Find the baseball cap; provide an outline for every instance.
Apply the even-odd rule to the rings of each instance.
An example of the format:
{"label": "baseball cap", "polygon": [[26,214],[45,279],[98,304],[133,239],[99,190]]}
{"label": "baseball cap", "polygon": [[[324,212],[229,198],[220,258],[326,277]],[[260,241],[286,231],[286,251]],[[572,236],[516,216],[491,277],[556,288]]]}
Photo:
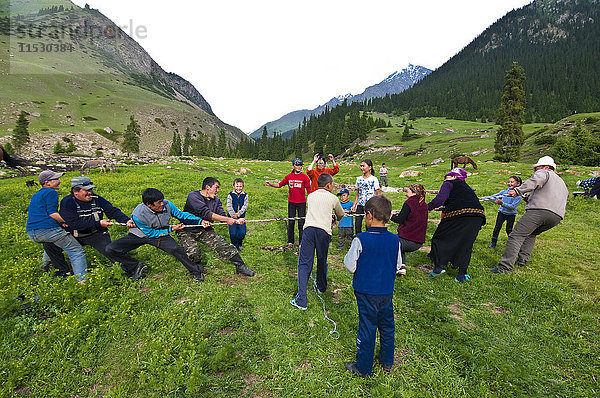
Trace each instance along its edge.
{"label": "baseball cap", "polygon": [[296,158],[292,161],[293,165],[303,165],[303,160],[300,158]]}
{"label": "baseball cap", "polygon": [[83,189],[87,191],[92,189],[96,187],[92,182],[90,178],[82,176],[83,177],[76,177],[72,179],[71,180],[71,188],[78,188]]}
{"label": "baseball cap", "polygon": [[41,186],[42,185],[46,182],[52,180],[58,179],[65,173],[57,173],[51,170],[44,170],[39,174],[38,179],[38,180]]}
{"label": "baseball cap", "polygon": [[337,195],[337,196],[341,196],[343,194],[349,194],[349,190],[345,188],[344,188],[342,189],[341,189]]}

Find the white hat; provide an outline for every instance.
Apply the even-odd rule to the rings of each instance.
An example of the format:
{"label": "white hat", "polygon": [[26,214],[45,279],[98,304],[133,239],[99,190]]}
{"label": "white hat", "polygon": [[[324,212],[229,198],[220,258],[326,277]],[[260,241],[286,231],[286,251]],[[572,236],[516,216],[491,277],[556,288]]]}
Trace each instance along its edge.
{"label": "white hat", "polygon": [[556,171],[557,167],[553,158],[549,156],[544,156],[540,158],[537,163],[532,166],[532,168],[534,168],[540,166],[551,166],[554,170],[555,168]]}

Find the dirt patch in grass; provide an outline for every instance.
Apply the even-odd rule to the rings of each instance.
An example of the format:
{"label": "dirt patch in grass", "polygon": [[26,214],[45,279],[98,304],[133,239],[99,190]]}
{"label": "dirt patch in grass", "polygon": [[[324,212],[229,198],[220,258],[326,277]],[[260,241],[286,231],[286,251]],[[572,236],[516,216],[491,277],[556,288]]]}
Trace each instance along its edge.
{"label": "dirt patch in grass", "polygon": [[151,276],[152,279],[161,280],[163,280],[165,277],[166,273],[162,272],[163,273],[159,273]]}
{"label": "dirt patch in grass", "polygon": [[481,304],[486,307],[490,310],[491,313],[496,314],[504,314],[508,313],[508,311],[500,307],[495,305],[496,304],[492,302],[488,302],[488,303]]}
{"label": "dirt patch in grass", "polygon": [[175,301],[176,304],[181,304],[186,302],[190,300],[189,299],[188,296],[183,296],[183,297]]}
{"label": "dirt patch in grass", "polygon": [[30,396],[32,392],[31,393],[31,389],[27,387],[21,387],[16,390],[15,389],[15,394],[18,395]]}
{"label": "dirt patch in grass", "polygon": [[304,371],[302,370],[312,369],[313,367],[312,363],[307,360],[304,360],[296,366],[296,371]]}
{"label": "dirt patch in grass", "polygon": [[415,267],[418,269],[418,270],[428,274],[433,270],[433,265],[429,264],[420,264]]}
{"label": "dirt patch in grass", "polygon": [[451,312],[450,317],[455,319],[458,320],[463,327],[472,329],[474,327],[465,322],[463,319],[466,314],[464,312],[461,307],[463,307],[464,303],[457,302],[457,303],[452,304],[448,307],[450,311]]}
{"label": "dirt patch in grass", "polygon": [[136,286],[136,289],[139,293],[144,294],[149,293],[150,291],[150,289],[148,287],[144,286]]}
{"label": "dirt patch in grass", "polygon": [[405,347],[400,347],[395,350],[394,355],[394,364],[404,365],[408,361],[404,358],[412,353],[412,351],[411,350]]}
{"label": "dirt patch in grass", "polygon": [[440,225],[439,224],[441,221],[441,219],[428,219],[428,222],[430,222],[436,225]]}
{"label": "dirt patch in grass", "polygon": [[431,249],[431,247],[429,246],[423,246],[417,250],[419,251],[429,253],[430,253]]}
{"label": "dirt patch in grass", "polygon": [[226,327],[221,329],[216,333],[221,334],[232,334],[234,332],[232,328],[228,327]]}
{"label": "dirt patch in grass", "polygon": [[266,390],[264,385],[259,377],[253,374],[245,374],[243,375],[246,385],[243,396],[247,397],[258,398],[269,397],[274,396],[270,392]]}
{"label": "dirt patch in grass", "polygon": [[234,274],[224,277],[218,281],[220,283],[228,286],[232,286],[240,284],[244,284],[250,282],[250,280],[257,280],[259,281],[264,279],[265,278],[261,275],[256,274],[254,277],[248,277],[240,274],[234,273]]}

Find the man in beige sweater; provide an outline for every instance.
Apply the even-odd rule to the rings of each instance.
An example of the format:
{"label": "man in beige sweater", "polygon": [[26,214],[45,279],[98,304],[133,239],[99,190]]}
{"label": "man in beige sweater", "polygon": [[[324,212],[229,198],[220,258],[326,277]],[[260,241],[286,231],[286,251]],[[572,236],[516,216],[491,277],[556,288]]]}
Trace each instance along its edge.
{"label": "man in beige sweater", "polygon": [[320,293],[326,292],[327,284],[327,257],[332,231],[332,210],[339,220],[346,215],[337,197],[331,193],[333,189],[333,177],[327,173],[322,173],[318,178],[318,189],[307,196],[307,202],[308,211],[305,221],[302,240],[299,251],[298,270],[298,292],[295,298],[289,301],[291,305],[302,310],[307,310],[307,287],[309,278],[312,271],[315,253],[317,257],[317,271],[316,286]]}
{"label": "man in beige sweater", "polygon": [[525,265],[529,260],[537,235],[558,225],[565,215],[568,194],[568,190],[562,178],[555,172],[556,166],[554,159],[549,156],[543,156],[533,167],[534,175],[519,186],[509,191],[508,196],[515,197],[530,192],[525,208],[526,212],[519,220],[509,236],[504,253],[497,267],[491,269],[492,273],[513,272],[515,261],[520,265]]}

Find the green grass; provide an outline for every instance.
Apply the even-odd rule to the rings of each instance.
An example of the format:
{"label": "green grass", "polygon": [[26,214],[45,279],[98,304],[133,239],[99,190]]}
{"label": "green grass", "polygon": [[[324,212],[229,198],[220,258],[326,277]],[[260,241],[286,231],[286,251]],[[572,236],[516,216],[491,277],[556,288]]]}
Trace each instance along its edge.
{"label": "green grass", "polygon": [[[408,276],[397,280],[394,295],[396,322],[396,365],[388,376],[376,365],[373,378],[357,380],[344,370],[344,362],[353,360],[356,350],[357,309],[351,286],[351,276],[342,265],[343,254],[332,245],[329,256],[329,290],[324,296],[329,317],[338,323],[339,341],[328,337],[333,325],[323,319],[322,307],[314,293],[310,291],[308,311],[296,311],[287,303],[295,294],[297,253],[261,249],[285,244],[285,227],[282,222],[250,223],[242,257],[259,274],[253,278],[237,277],[233,266],[218,259],[208,250],[202,251],[208,272],[204,283],[198,285],[175,259],[148,245],[135,251],[134,255],[151,266],[147,278],[134,284],[91,249],[88,256],[94,268],[87,284],[81,287],[73,279],[55,280],[39,269],[41,246],[30,241],[25,234],[26,208],[35,189],[24,188],[25,177],[0,181],[0,261],[0,396],[88,397],[305,396],[598,396],[600,288],[599,246],[594,235],[600,225],[599,202],[570,198],[564,222],[538,237],[530,265],[510,275],[493,275],[487,270],[499,261],[506,238],[503,232],[497,249],[487,249],[497,207],[486,201],[488,221],[477,238],[469,271],[473,279],[463,285],[453,282],[454,270],[433,281],[426,277],[430,264],[424,251],[408,254]],[[189,190],[197,189],[205,176],[217,176],[222,186],[219,196],[224,200],[235,177],[243,176],[250,201],[247,219],[262,219],[286,215],[287,189],[264,187],[264,179],[280,179],[291,169],[287,162],[196,159],[195,165],[171,164],[172,168],[154,165],[132,166],[111,174],[92,176],[99,193],[128,213],[139,203],[141,191],[148,186],[160,188],[169,200],[182,207]],[[420,138],[409,143],[411,147],[429,139],[428,153],[418,157],[382,157],[390,169],[390,184],[399,187],[419,180],[429,189],[438,189],[450,164],[414,168],[423,173],[414,178],[400,178],[399,173],[425,158],[444,157],[434,151],[448,151],[446,139],[465,135],[460,132]],[[494,193],[504,188],[508,176],[519,172],[524,179],[531,174],[530,164],[480,163],[480,168],[467,181],[481,195]],[[336,182],[354,180],[359,172],[356,160],[342,164]],[[573,191],[577,179],[588,178],[589,168],[579,167],[561,175]],[[400,193],[389,193],[396,210],[405,200]],[[68,194],[68,180],[78,174],[68,172],[59,193]],[[123,236],[127,231],[117,226],[110,228],[113,239]],[[22,293],[31,307],[25,310],[15,298]],[[472,141],[458,141],[460,151],[471,149]],[[227,228],[217,226],[217,231],[227,237]],[[435,228],[433,221],[428,228],[429,239]],[[248,170],[244,175],[235,174],[242,166]]]}

